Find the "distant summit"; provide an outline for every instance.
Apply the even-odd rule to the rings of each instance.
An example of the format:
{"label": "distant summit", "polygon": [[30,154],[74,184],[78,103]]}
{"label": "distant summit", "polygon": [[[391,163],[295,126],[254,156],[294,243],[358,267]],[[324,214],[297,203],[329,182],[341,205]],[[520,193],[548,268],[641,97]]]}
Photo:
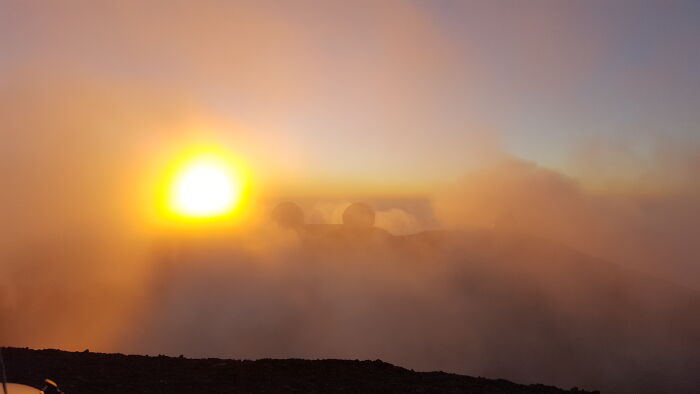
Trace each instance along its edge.
{"label": "distant summit", "polygon": [[[304,212],[300,206],[293,202],[285,201],[277,205],[273,210],[271,214],[271,218],[273,222],[282,227],[290,228],[299,227],[305,224]],[[360,202],[352,204],[345,209],[342,216],[343,225],[357,227],[373,227],[375,223],[375,212],[369,205]]]}

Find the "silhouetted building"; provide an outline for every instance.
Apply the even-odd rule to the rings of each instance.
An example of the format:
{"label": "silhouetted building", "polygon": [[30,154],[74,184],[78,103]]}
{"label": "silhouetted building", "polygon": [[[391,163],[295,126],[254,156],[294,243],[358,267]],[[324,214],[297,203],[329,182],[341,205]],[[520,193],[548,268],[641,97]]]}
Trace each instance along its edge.
{"label": "silhouetted building", "polygon": [[276,206],[272,212],[271,217],[274,222],[283,227],[296,228],[304,225],[305,222],[303,210],[296,204],[292,202],[282,202]]}
{"label": "silhouetted building", "polygon": [[346,208],[343,214],[343,224],[345,225],[357,227],[373,227],[375,222],[375,214],[373,209],[366,204],[362,203],[355,203]]}

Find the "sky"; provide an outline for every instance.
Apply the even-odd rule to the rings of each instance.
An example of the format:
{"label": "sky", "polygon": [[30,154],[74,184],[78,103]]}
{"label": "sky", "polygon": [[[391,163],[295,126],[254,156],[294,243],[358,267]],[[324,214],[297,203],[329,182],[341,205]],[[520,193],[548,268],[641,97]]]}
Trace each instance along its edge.
{"label": "sky", "polygon": [[[178,102],[201,119],[221,124],[213,133],[234,143],[243,153],[258,159],[282,190],[325,188],[342,192],[349,189],[423,193],[436,183],[452,180],[493,153],[512,155],[577,176],[594,187],[651,178],[663,183],[658,167],[679,171],[660,152],[681,149],[680,155],[693,155],[700,140],[700,52],[697,2],[597,1],[467,2],[455,1],[267,2],[187,2],[127,1],[100,3],[85,1],[49,2],[4,0],[0,5],[0,72],[6,88],[14,82],[24,94],[37,95],[51,85],[61,101],[69,103],[81,94],[126,95],[147,105]],[[136,141],[148,138],[149,132],[123,130],[121,134]],[[22,79],[41,85],[28,93]],[[6,128],[4,140],[19,138]],[[90,93],[74,91],[88,85]]]}

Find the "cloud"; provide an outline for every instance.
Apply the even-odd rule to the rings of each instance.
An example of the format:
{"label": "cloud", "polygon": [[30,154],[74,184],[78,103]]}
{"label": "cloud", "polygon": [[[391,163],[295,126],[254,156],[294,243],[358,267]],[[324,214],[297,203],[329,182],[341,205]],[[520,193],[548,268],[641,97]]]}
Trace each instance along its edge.
{"label": "cloud", "polygon": [[[106,4],[14,2],[0,16],[0,36],[9,37],[0,80],[0,218],[0,339],[12,345],[232,357],[382,358],[404,366],[566,385],[587,384],[614,392],[693,387],[697,354],[697,293],[638,273],[643,272],[700,289],[699,245],[698,149],[684,142],[655,142],[643,148],[606,142],[582,145],[569,175],[503,154],[497,131],[465,108],[451,77],[460,74],[460,87],[492,80],[476,49],[471,59],[455,59],[453,43],[421,5],[406,2],[292,3],[237,2],[233,4],[150,3],[125,1]],[[429,200],[391,197],[367,199],[376,212],[376,225],[399,238],[379,232],[312,239],[265,226],[269,209],[263,201],[251,204],[253,220],[240,227],[182,233],[153,221],[151,192],[160,170],[182,147],[201,140],[215,140],[241,155],[254,169],[261,195],[274,201],[290,189],[303,191],[307,223],[340,223],[351,196],[331,201],[313,195],[313,186],[330,187],[358,177],[379,188],[421,179],[423,192],[466,169],[467,175]],[[564,43],[552,39],[567,21],[532,7],[528,22],[512,27],[538,47],[519,45],[527,57],[523,69],[529,77],[504,84],[529,92],[551,78],[571,84],[585,75],[601,49],[585,37]],[[444,122],[444,103],[460,107],[460,122]],[[643,177],[630,183],[620,179],[642,169]],[[518,42],[502,37],[497,52]],[[328,34],[330,24],[353,34]],[[599,180],[606,186],[591,192],[589,186]]]}
{"label": "cloud", "polygon": [[436,198],[435,205],[436,214],[445,225],[458,228],[471,227],[486,227],[504,231],[511,231],[557,241],[598,257],[696,288],[700,288],[698,265],[693,261],[700,249],[690,239],[699,232],[698,199],[692,191],[668,195],[591,193],[573,178],[526,161],[512,158],[470,172],[451,188],[447,189]]}
{"label": "cloud", "polygon": [[[695,373],[683,365],[693,365],[698,355],[686,344],[698,341],[697,293],[584,254],[647,253],[653,248],[665,247],[663,241],[645,237],[644,225],[663,217],[679,232],[676,216],[635,201],[590,195],[570,178],[528,162],[512,159],[467,175],[459,185],[434,201],[437,216],[453,231],[433,230],[394,238],[381,231],[346,229],[341,225],[313,234],[267,226],[264,219],[241,228],[214,229],[187,235],[172,231],[133,239],[109,226],[93,233],[78,231],[62,236],[28,237],[4,250],[3,280],[0,284],[0,311],[10,324],[0,325],[0,334],[10,345],[210,357],[380,358],[410,368],[447,371],[622,392],[654,392],[671,386],[681,391],[692,386]],[[397,233],[408,232],[429,220],[416,201],[369,201],[377,210],[377,223]],[[301,201],[315,221],[337,221],[346,201]],[[638,268],[635,261],[622,261],[626,266]],[[39,319],[51,327],[33,324]]]}

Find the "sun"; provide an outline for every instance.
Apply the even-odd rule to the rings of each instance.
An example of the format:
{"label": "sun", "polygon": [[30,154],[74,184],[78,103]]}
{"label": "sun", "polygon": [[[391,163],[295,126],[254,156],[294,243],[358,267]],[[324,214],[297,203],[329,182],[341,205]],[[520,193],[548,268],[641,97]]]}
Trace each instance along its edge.
{"label": "sun", "polygon": [[240,202],[243,196],[243,181],[231,164],[222,158],[212,155],[204,155],[191,158],[183,163],[181,167],[176,171],[172,181],[169,193],[169,204],[171,212],[181,217],[202,219],[225,216],[233,212]]}

